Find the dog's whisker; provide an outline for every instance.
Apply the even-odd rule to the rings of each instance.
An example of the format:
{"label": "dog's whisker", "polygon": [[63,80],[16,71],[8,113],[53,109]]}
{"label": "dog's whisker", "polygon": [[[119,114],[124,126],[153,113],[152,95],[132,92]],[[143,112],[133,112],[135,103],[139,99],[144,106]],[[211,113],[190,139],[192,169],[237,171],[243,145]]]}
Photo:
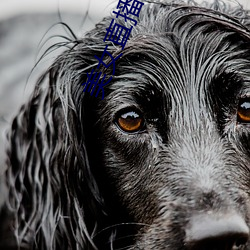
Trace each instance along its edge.
{"label": "dog's whisker", "polygon": [[129,222],[127,223],[121,223],[112,225],[102,229],[95,234],[94,233],[93,238],[98,236],[100,234],[108,230],[111,230],[116,229],[122,227],[137,226],[150,226],[144,223],[137,223],[133,222]]}

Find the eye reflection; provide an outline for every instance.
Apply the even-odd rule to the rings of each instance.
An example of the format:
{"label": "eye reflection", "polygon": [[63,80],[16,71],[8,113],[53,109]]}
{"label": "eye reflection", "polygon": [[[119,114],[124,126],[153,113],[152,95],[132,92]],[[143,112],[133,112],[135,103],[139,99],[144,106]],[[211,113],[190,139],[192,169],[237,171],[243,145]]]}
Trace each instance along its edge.
{"label": "eye reflection", "polygon": [[117,120],[117,124],[123,131],[131,133],[136,132],[137,132],[143,128],[144,124],[144,120],[140,114],[135,111],[129,111],[120,114]]}
{"label": "eye reflection", "polygon": [[245,98],[241,100],[240,101],[238,106],[237,115],[237,121],[243,123],[250,123],[250,98]]}

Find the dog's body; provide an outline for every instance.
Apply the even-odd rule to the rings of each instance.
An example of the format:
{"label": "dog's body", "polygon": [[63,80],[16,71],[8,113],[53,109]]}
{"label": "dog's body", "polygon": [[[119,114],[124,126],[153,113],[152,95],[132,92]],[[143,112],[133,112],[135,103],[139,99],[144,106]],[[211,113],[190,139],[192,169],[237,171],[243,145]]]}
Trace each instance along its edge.
{"label": "dog's body", "polygon": [[[83,84],[91,67],[98,65],[94,55],[101,57],[103,49],[109,44],[109,50],[115,57],[122,49],[103,40],[111,18],[107,18],[83,38],[72,42],[72,47],[59,57],[39,82],[31,100],[23,106],[19,115],[15,118],[9,135],[8,168],[6,175],[9,197],[1,213],[5,222],[1,233],[3,249],[46,249],[143,249],[147,250],[208,249],[250,249],[248,241],[250,221],[250,165],[250,127],[248,123],[250,95],[250,24],[248,13],[239,8],[232,9],[215,1],[209,9],[181,4],[152,4],[143,6],[139,19],[123,51],[123,56],[117,60],[115,74],[112,81],[105,88],[105,99],[83,92]],[[119,19],[122,25],[131,26]],[[108,68],[104,73],[111,74]]]}

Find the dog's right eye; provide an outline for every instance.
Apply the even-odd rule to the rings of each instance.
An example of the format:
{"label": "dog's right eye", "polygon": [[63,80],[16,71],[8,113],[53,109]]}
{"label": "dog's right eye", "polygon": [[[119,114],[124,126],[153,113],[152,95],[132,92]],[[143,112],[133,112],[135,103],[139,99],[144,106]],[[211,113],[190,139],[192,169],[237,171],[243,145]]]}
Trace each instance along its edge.
{"label": "dog's right eye", "polygon": [[238,106],[237,115],[237,121],[239,122],[246,123],[250,123],[250,98],[243,98],[245,99],[241,99]]}
{"label": "dog's right eye", "polygon": [[139,112],[131,110],[130,111],[126,111],[122,112],[117,116],[116,123],[120,129],[124,131],[125,132],[132,133],[137,132],[143,129],[145,124],[144,120]]}

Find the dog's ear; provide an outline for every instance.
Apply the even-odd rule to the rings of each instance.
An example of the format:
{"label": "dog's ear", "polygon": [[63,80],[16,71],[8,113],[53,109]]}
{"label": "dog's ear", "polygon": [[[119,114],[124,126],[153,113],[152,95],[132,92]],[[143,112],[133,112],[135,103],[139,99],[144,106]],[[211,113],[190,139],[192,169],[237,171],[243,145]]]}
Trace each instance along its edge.
{"label": "dog's ear", "polygon": [[[95,249],[91,236],[96,226],[95,220],[102,211],[103,201],[92,173],[85,141],[86,128],[88,119],[87,115],[91,108],[91,98],[98,99],[83,92],[82,83],[86,81],[87,73],[96,62],[94,55],[100,56],[105,46],[102,33],[100,33],[99,48],[97,39],[94,43],[89,39],[77,41],[73,47],[60,56],[52,66],[39,81],[29,102],[22,106],[20,112],[15,118],[8,136],[10,144],[8,151],[6,178],[7,185],[9,192],[6,205],[12,216],[13,231],[18,245],[24,248],[53,249]],[[86,111],[85,104],[89,96],[88,111]]]}

